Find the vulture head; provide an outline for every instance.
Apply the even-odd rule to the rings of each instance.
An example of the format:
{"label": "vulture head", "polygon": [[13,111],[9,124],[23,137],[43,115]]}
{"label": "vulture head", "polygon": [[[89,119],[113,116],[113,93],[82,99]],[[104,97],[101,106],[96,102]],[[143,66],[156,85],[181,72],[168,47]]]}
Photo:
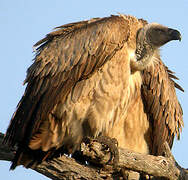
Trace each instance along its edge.
{"label": "vulture head", "polygon": [[152,23],[146,25],[142,28],[138,30],[136,38],[136,43],[135,60],[131,60],[131,68],[132,72],[137,71],[141,71],[145,69],[151,61],[155,51],[156,50],[165,44],[173,40],[177,40],[181,41],[181,36],[180,32],[174,29],[169,28],[156,23]]}
{"label": "vulture head", "polygon": [[[144,31],[145,31],[145,37],[146,42],[152,46],[154,48],[158,48],[170,41],[173,40],[181,40],[181,35],[179,31],[163,26],[155,23],[151,23],[153,24],[146,25],[146,27],[141,30]],[[142,33],[142,35],[139,32],[137,37],[142,36],[143,34],[143,32]]]}

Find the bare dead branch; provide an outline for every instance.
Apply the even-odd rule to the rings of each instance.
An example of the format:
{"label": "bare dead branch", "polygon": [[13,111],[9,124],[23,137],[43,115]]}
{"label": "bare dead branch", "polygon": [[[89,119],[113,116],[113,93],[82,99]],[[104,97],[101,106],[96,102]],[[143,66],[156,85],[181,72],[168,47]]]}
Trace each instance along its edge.
{"label": "bare dead branch", "polygon": [[[93,162],[88,165],[79,163],[72,158],[62,156],[46,162],[46,161],[34,168],[34,170],[50,178],[55,180],[66,179],[107,179],[115,179],[118,177],[122,177],[119,179],[123,179],[123,170],[129,170],[138,172],[141,174],[146,174],[151,175],[157,177],[163,177],[170,180],[184,180],[188,179],[188,175],[187,171],[179,166],[176,162],[169,148],[167,142],[164,146],[166,157],[159,156],[145,155],[119,148],[119,155],[120,157],[119,162],[115,168],[111,165],[106,165],[102,168],[101,164],[107,163],[111,157],[109,150],[99,143],[95,141],[92,141],[88,144],[82,143],[81,148],[83,155],[87,157],[89,162]],[[12,161],[14,154],[8,147],[1,144],[4,135],[0,132],[0,160]]]}
{"label": "bare dead branch", "polygon": [[2,145],[3,137],[4,139],[4,134],[0,133],[0,160],[11,161],[13,159],[14,155],[14,154],[10,149],[8,146],[4,145]]}

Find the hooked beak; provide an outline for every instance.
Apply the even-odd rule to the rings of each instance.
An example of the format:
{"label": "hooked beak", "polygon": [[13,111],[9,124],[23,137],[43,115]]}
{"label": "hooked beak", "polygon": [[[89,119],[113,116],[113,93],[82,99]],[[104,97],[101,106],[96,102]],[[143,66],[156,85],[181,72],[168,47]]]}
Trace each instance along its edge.
{"label": "hooked beak", "polygon": [[171,38],[171,40],[177,40],[181,41],[182,38],[180,32],[174,29],[169,28],[168,31]]}

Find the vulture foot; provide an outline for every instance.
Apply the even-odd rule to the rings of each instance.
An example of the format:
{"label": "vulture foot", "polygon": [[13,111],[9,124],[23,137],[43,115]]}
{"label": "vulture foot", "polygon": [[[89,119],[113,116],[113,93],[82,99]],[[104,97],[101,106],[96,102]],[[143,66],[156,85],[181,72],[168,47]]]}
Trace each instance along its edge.
{"label": "vulture foot", "polygon": [[111,138],[106,136],[100,136],[95,140],[101,144],[102,144],[106,147],[103,148],[109,148],[111,155],[111,156],[108,162],[107,163],[113,162],[111,163],[115,166],[113,167],[117,166],[117,165],[119,161],[119,153],[118,149],[117,145],[118,147],[118,142],[115,138]]}
{"label": "vulture foot", "polygon": [[[89,147],[89,156],[90,158],[86,160],[89,161],[90,164],[101,165],[104,167],[109,164],[109,165],[112,164],[114,169],[115,168],[116,168],[119,161],[119,154],[118,147],[117,149],[118,144],[117,140],[115,138],[111,138],[106,136],[100,136],[95,139],[94,139],[90,137],[86,137],[83,141],[86,146]],[[88,157],[87,151],[84,155],[87,157]],[[91,153],[92,152],[94,153]],[[107,169],[107,166],[106,167]]]}

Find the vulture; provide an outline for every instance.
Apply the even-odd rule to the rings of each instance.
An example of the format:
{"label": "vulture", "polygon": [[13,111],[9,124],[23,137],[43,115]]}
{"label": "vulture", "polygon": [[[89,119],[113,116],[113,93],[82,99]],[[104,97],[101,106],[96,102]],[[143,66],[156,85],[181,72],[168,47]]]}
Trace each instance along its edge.
{"label": "vulture", "polygon": [[161,59],[159,50],[161,46],[173,40],[181,40],[181,35],[179,31],[156,23],[149,23],[142,19],[138,19],[132,16],[120,14],[102,18],[94,18],[89,20],[67,24],[58,27],[52,32],[48,34],[34,45],[36,53],[33,64],[28,68],[25,82],[27,85],[24,93],[11,120],[4,138],[4,143],[16,149],[16,153],[11,166],[12,169],[19,165],[30,167],[47,159],[50,155],[55,153],[62,149],[71,154],[78,150],[82,141],[86,137],[96,138],[102,136],[117,139],[119,147],[144,154],[158,155],[162,155],[163,151],[163,144],[166,140],[171,148],[175,136],[180,137],[181,130],[183,126],[182,109],[176,95],[176,88],[183,90],[175,81],[177,78],[171,70],[165,65]]}

